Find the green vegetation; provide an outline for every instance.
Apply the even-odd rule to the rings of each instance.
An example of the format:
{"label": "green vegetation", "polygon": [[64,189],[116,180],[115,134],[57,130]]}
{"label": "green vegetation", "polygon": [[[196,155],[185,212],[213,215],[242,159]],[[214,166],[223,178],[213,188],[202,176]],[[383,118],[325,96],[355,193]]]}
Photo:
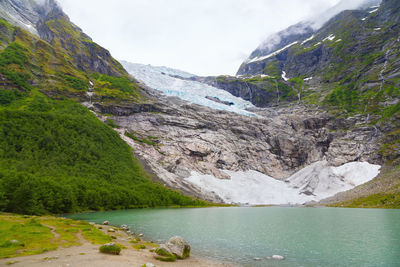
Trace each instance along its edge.
{"label": "green vegetation", "polygon": [[105,122],[106,124],[113,128],[115,128],[119,129],[121,127],[119,126],[116,124],[115,124],[113,120],[109,118],[107,118]]}
{"label": "green vegetation", "polygon": [[160,145],[154,140],[156,140],[159,138],[155,137],[149,136],[146,138],[141,137],[143,138],[138,137],[134,134],[130,132],[125,132],[124,135],[130,138],[135,141],[146,144],[154,146]]}
{"label": "green vegetation", "polygon": [[[76,221],[69,219],[50,217],[44,217],[15,215],[3,213],[0,213],[0,258],[8,258],[12,257],[39,254],[50,250],[54,250],[61,246],[68,247],[81,244],[78,235],[80,232],[84,238],[93,243],[108,242],[110,238],[86,222]],[[88,238],[83,233],[92,231],[97,233]]]}
{"label": "green vegetation", "polygon": [[385,208],[400,209],[400,192],[395,194],[380,193],[371,195],[364,197],[358,198],[354,200],[334,205],[334,206],[339,207],[364,208]]}
{"label": "green vegetation", "polygon": [[274,77],[279,78],[281,74],[281,72],[279,68],[279,62],[277,61],[272,61],[274,62],[268,61],[270,62],[267,62],[265,67],[264,69],[264,73],[270,76]]}
{"label": "green vegetation", "polygon": [[355,110],[359,108],[359,95],[358,91],[346,88],[340,87],[338,86],[325,98],[323,103],[333,106],[339,107],[349,112],[355,111]]}
{"label": "green vegetation", "polygon": [[205,205],[205,203],[182,195],[175,191],[167,189],[160,185],[153,183],[142,169],[140,164],[132,155],[130,147],[111,129],[100,121],[84,107],[70,100],[53,100],[34,90],[30,94],[0,107],[0,210],[21,213],[35,214],[72,212],[86,210],[118,209],[139,207]]}
{"label": "green vegetation", "polygon": [[132,245],[132,247],[138,250],[142,249],[146,249],[146,245],[142,244],[134,244],[136,245]]}
{"label": "green vegetation", "polygon": [[155,251],[155,253],[159,256],[155,256],[156,259],[161,261],[170,262],[175,262],[177,258],[176,255],[173,254],[168,252],[168,251],[163,248],[157,248]]}
{"label": "green vegetation", "polygon": [[115,99],[139,99],[140,97],[138,91],[140,91],[139,86],[127,78],[125,77],[114,77],[104,74],[94,73],[90,75],[94,82],[94,90],[96,94],[104,99],[106,98]]}
{"label": "green vegetation", "polygon": [[99,249],[100,252],[108,254],[119,255],[121,251],[121,247],[117,244],[104,244],[106,245],[102,245]]}

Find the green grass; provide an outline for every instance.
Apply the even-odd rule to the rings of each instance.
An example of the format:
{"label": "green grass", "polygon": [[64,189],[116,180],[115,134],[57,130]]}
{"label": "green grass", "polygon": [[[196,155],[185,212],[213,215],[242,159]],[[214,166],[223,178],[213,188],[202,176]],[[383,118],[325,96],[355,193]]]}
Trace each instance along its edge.
{"label": "green grass", "polygon": [[339,207],[364,208],[381,208],[400,209],[400,192],[398,193],[390,194],[382,193],[374,194],[366,197],[362,197],[355,200],[338,204],[337,204],[333,206]]}
{"label": "green grass", "polygon": [[143,138],[137,137],[137,136],[130,132],[125,132],[124,135],[130,138],[135,141],[146,144],[154,146],[160,145],[158,143],[154,141],[158,139],[157,137],[149,136],[147,138]]}
{"label": "green grass", "polygon": [[142,249],[146,249],[146,245],[140,244],[134,244],[136,245],[132,245],[132,247],[138,250]]}
{"label": "green grass", "polygon": [[[84,238],[93,243],[97,244],[109,242],[110,237],[104,234],[97,229],[86,222],[76,221],[69,219],[50,217],[24,216],[4,213],[0,213],[0,258],[8,258],[20,256],[39,254],[50,250],[54,250],[60,247],[67,247],[81,244],[78,236],[79,232]],[[52,233],[51,226],[59,237]],[[92,231],[96,234],[90,235],[85,234]]]}
{"label": "green grass", "polygon": [[175,262],[177,258],[176,255],[170,253],[164,249],[162,248],[158,248],[155,250],[155,254],[156,252],[157,256],[155,256],[155,259],[162,261],[169,262]]}

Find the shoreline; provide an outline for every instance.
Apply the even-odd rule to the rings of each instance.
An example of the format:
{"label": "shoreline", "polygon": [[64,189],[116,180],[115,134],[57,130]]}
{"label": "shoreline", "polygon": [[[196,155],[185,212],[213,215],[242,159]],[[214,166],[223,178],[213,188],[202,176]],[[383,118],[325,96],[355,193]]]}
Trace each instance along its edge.
{"label": "shoreline", "polygon": [[[195,254],[191,253],[191,256],[186,259],[173,262],[165,262],[154,259],[155,253],[150,251],[153,248],[158,246],[158,244],[147,241],[146,238],[138,242],[131,242],[138,238],[117,227],[110,225],[91,224],[95,227],[107,235],[112,237],[112,241],[120,244],[123,248],[120,255],[112,255],[99,252],[100,244],[93,244],[87,240],[79,233],[78,235],[81,245],[66,247],[61,246],[56,249],[39,254],[0,259],[0,265],[4,265],[21,267],[26,266],[34,266],[41,267],[46,266],[51,267],[55,266],[70,267],[90,266],[97,267],[103,267],[114,266],[118,267],[133,266],[142,266],[151,262],[155,266],[179,266],[183,267],[187,266],[210,267],[234,267],[235,265],[228,263],[220,262],[200,257]],[[55,229],[45,226],[51,228],[55,240],[58,235]],[[142,244],[146,244],[146,249],[141,249],[137,248]]]}

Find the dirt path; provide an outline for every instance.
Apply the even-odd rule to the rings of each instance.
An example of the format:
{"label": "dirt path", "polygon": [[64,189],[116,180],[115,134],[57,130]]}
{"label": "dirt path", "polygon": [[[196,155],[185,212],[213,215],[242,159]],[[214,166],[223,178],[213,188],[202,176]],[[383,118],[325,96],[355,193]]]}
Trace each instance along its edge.
{"label": "dirt path", "polygon": [[47,227],[51,229],[51,233],[53,234],[55,240],[59,239],[60,237],[60,233],[59,235],[56,231],[56,227],[42,223],[41,223],[42,225]]}

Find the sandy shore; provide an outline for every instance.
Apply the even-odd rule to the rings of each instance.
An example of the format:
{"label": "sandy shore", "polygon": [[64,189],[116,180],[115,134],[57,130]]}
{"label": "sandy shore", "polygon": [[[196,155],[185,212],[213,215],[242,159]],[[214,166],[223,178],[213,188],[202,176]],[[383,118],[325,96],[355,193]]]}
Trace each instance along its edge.
{"label": "sandy shore", "polygon": [[[36,266],[79,267],[89,266],[102,267],[117,267],[128,266],[133,267],[137,266],[139,267],[147,263],[152,263],[156,266],[179,266],[214,267],[229,267],[234,266],[229,264],[215,262],[200,258],[192,255],[188,258],[184,260],[178,260],[175,262],[163,262],[159,261],[154,258],[155,253],[151,252],[147,249],[138,250],[132,247],[132,243],[128,243],[131,237],[123,231],[119,231],[111,234],[118,238],[113,241],[127,247],[122,250],[120,255],[112,255],[104,254],[99,252],[99,245],[95,245],[80,237],[82,245],[65,248],[60,247],[56,250],[36,255],[26,256],[4,259],[0,259],[0,265],[15,266]],[[102,226],[102,232],[112,235],[106,231],[112,226]]]}

